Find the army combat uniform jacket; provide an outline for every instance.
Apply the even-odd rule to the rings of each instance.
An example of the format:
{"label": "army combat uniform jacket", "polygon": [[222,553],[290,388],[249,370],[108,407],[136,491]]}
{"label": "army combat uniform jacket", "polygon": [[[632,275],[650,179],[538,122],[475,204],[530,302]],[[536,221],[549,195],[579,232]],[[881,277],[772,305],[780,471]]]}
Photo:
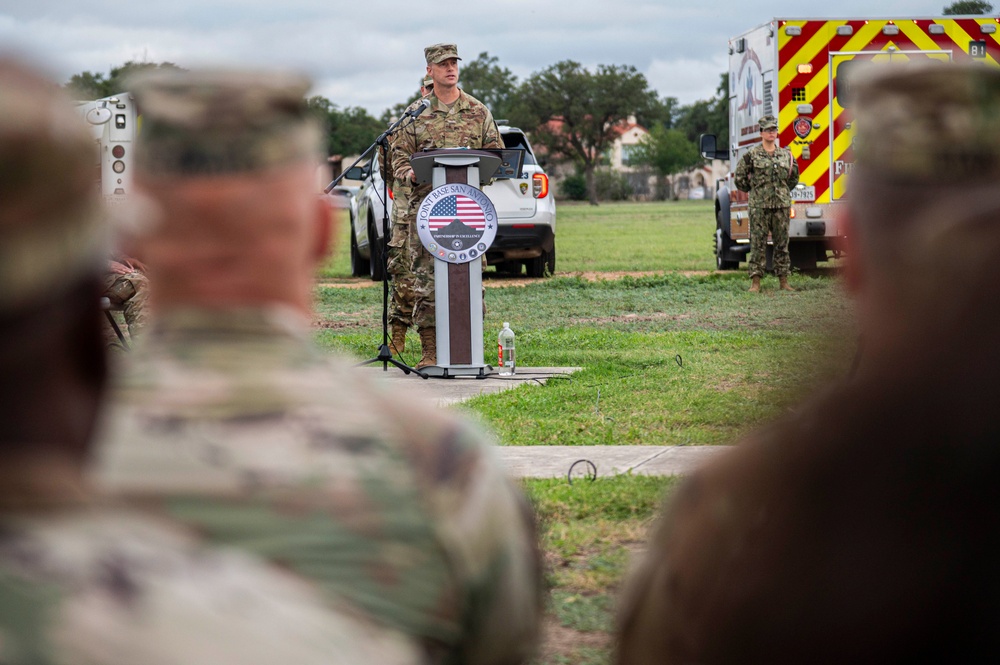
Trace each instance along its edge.
{"label": "army combat uniform jacket", "polygon": [[[409,178],[411,156],[425,150],[453,148],[492,149],[505,147],[490,110],[484,104],[460,90],[460,96],[450,109],[433,94],[428,95],[432,105],[411,124],[399,130],[392,141],[391,168],[394,179],[406,182]],[[408,223],[415,219],[420,204],[431,190],[429,182],[415,186],[409,197],[409,205],[405,216]]]}
{"label": "army combat uniform jacket", "polygon": [[738,189],[749,194],[749,208],[756,209],[788,208],[791,204],[790,190],[799,182],[799,169],[796,161],[788,149],[776,146],[773,154],[769,154],[760,143],[743,155],[738,164],[735,175],[735,184]]}
{"label": "army combat uniform jacket", "polygon": [[13,510],[5,504],[6,495],[0,499],[0,664],[9,665],[185,665],[224,663],[264,665],[348,663],[359,665],[387,662],[406,665],[423,663],[421,651],[385,628],[329,604],[319,590],[284,570],[233,550],[205,546],[204,539],[158,515],[102,504],[97,500],[58,505],[20,502]]}
{"label": "army combat uniform jacket", "polygon": [[225,311],[172,311],[154,322],[119,384],[94,473],[101,483],[125,498],[154,506],[218,542],[242,548],[286,566],[332,599],[413,640],[429,662],[512,663],[523,661],[533,648],[540,615],[540,571],[530,507],[505,475],[486,437],[475,427],[434,406],[409,400],[313,345],[308,321],[294,310],[277,308]]}

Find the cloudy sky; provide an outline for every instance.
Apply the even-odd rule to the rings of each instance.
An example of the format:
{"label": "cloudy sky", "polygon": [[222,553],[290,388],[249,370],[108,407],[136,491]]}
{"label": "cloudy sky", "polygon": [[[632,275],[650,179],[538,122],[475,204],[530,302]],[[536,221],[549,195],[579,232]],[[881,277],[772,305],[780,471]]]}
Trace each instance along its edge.
{"label": "cloudy sky", "polygon": [[12,49],[40,60],[60,82],[84,70],[103,73],[129,60],[155,62],[169,61],[187,67],[209,64],[239,64],[288,67],[306,71],[315,81],[314,93],[324,95],[341,107],[361,106],[376,116],[413,93],[424,70],[422,47],[439,42],[456,42],[466,62],[485,50],[520,79],[559,61],[572,58],[590,68],[599,64],[635,66],[661,96],[674,96],[683,104],[711,97],[725,68],[726,40],[773,18],[937,16],[952,0],[849,0],[805,5],[791,0],[656,2],[637,0],[620,4],[603,0],[428,3],[398,0],[373,0],[349,3],[342,0],[162,0],[152,3],[130,0],[0,0],[0,49]]}

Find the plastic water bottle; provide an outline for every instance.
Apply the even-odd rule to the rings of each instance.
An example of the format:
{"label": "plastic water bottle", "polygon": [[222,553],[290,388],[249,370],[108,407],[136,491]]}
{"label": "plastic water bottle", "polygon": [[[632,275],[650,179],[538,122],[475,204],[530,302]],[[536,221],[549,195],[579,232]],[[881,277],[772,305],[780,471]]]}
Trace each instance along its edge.
{"label": "plastic water bottle", "polygon": [[515,336],[508,322],[504,322],[503,327],[498,336],[498,359],[499,375],[504,376],[514,375],[516,363],[515,358]]}

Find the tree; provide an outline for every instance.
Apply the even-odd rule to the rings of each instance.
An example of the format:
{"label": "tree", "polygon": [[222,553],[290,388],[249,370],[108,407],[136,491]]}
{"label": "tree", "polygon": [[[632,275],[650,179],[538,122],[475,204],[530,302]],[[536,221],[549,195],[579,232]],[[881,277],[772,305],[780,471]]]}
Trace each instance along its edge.
{"label": "tree", "polygon": [[960,0],[943,9],[943,15],[981,15],[990,14],[993,10],[993,5],[983,0]]}
{"label": "tree", "polygon": [[330,155],[347,155],[361,153],[385,130],[386,124],[370,115],[365,109],[358,107],[351,107],[341,110],[328,99],[322,96],[315,96],[307,99],[307,105],[327,127],[327,150]]}
{"label": "tree", "polygon": [[723,73],[717,88],[715,97],[709,100],[702,100],[678,109],[674,126],[684,132],[690,141],[697,143],[701,134],[713,134],[719,137],[728,138],[729,129],[728,124],[729,101],[728,90],[729,84],[728,73]]}
{"label": "tree", "polygon": [[647,136],[643,138],[638,156],[638,160],[651,166],[661,175],[669,176],[686,171],[700,164],[702,160],[696,144],[688,138],[682,130],[674,128],[668,129],[659,124],[653,128]]}
{"label": "tree", "polygon": [[680,108],[679,101],[674,97],[666,97],[657,100],[648,110],[636,114],[637,123],[648,128],[659,126],[670,128],[674,126],[675,120]]}
{"label": "tree", "polygon": [[631,66],[599,65],[593,74],[577,62],[565,60],[532,75],[519,89],[516,106],[512,115],[520,126],[534,128],[533,141],[544,146],[551,157],[571,160],[584,171],[590,203],[597,206],[594,172],[604,153],[618,137],[618,128],[626,123],[629,116],[646,113],[657,104],[656,92],[650,90],[644,76]]}
{"label": "tree", "polygon": [[101,73],[94,73],[87,71],[72,76],[64,86],[75,99],[82,100],[90,100],[106,97],[127,91],[127,78],[137,72],[152,69],[159,69],[185,71],[174,63],[164,62],[159,64],[128,61],[123,65],[112,68],[107,76]]}
{"label": "tree", "polygon": [[486,52],[482,52],[475,60],[463,65],[460,70],[460,85],[463,90],[485,104],[491,111],[494,118],[509,119],[512,111],[517,90],[517,79],[510,70],[499,66],[497,57],[492,57]]}

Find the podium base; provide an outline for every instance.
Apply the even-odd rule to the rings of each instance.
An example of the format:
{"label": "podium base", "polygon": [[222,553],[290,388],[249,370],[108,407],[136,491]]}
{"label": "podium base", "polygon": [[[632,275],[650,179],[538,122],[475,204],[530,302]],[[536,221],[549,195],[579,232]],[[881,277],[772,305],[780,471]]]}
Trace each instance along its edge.
{"label": "podium base", "polygon": [[447,366],[429,366],[423,367],[420,371],[428,377],[439,378],[453,378],[461,376],[470,376],[479,379],[485,379],[490,375],[495,373],[495,369],[489,365],[449,365]]}

